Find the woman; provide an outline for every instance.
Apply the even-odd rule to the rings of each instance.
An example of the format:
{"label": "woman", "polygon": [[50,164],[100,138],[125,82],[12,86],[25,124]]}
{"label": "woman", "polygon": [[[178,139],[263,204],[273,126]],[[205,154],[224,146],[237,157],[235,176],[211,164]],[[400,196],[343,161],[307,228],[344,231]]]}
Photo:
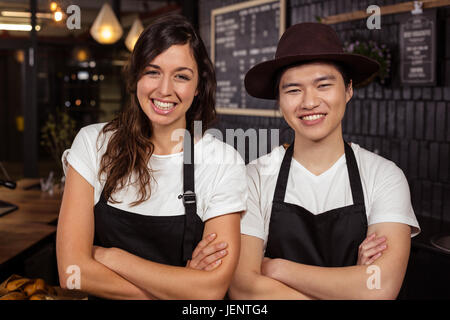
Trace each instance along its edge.
{"label": "woman", "polygon": [[280,39],[274,59],[256,65],[246,74],[245,83],[247,91],[254,97],[276,100],[284,118],[295,133],[295,140],[286,151],[282,145],[247,166],[249,193],[248,208],[242,219],[241,256],[230,291],[230,297],[240,299],[395,299],[399,292],[408,262],[411,238],[420,231],[411,204],[408,184],[402,171],[393,163],[353,143],[344,142],[341,124],[347,104],[353,95],[352,85],[360,83],[378,71],[378,63],[363,56],[345,53],[337,35],[331,27],[318,23],[300,23],[289,28]]}
{"label": "woman", "polygon": [[[116,299],[223,299],[240,255],[239,228],[240,213],[246,208],[246,186],[244,162],[233,148],[204,132],[215,116],[214,106],[216,85],[214,70],[203,43],[189,22],[181,16],[167,16],[156,21],[145,29],[136,43],[126,71],[130,101],[122,113],[114,120],[106,124],[95,124],[83,128],[76,137],[71,149],[66,151],[63,156],[67,180],[59,219],[57,237],[57,256],[61,287],[65,287],[70,275],[65,271],[73,264],[79,267],[81,278],[81,290],[98,297]],[[202,130],[198,137],[194,137],[194,121],[201,121]]]}

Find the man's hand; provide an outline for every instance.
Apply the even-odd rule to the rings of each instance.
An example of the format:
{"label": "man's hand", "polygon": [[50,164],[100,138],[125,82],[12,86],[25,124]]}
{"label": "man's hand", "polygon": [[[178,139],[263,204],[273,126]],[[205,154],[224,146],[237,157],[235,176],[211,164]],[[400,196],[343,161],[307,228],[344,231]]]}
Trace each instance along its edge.
{"label": "man's hand", "polygon": [[199,270],[211,271],[217,268],[222,263],[222,258],[226,256],[228,252],[225,248],[227,247],[228,243],[222,242],[212,244],[217,235],[214,233],[210,234],[199,242],[192,255],[192,259],[188,261],[186,267]]}

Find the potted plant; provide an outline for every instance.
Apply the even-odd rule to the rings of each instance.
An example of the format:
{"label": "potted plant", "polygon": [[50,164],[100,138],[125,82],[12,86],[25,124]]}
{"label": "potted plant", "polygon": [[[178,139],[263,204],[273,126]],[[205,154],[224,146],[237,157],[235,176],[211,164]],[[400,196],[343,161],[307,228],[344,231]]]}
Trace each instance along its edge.
{"label": "potted plant", "polygon": [[373,40],[363,41],[358,40],[350,42],[344,42],[344,50],[350,53],[358,54],[366,56],[377,61],[380,65],[380,71],[360,85],[360,87],[367,85],[374,80],[379,82],[382,85],[386,85],[389,83],[391,76],[391,67],[392,61],[391,54],[390,50],[387,45],[383,44],[379,44]]}
{"label": "potted plant", "polygon": [[[65,112],[59,108],[56,108],[55,113],[49,113],[48,117],[44,125],[41,129],[41,139],[40,143],[48,152],[50,154],[56,165],[57,170],[56,175],[52,170],[47,180],[41,179],[41,187],[46,191],[53,192],[53,183],[60,184],[61,189],[63,188],[65,179],[62,166],[61,157],[64,151],[69,148],[76,134],[76,122]],[[62,176],[62,178],[57,178]]]}

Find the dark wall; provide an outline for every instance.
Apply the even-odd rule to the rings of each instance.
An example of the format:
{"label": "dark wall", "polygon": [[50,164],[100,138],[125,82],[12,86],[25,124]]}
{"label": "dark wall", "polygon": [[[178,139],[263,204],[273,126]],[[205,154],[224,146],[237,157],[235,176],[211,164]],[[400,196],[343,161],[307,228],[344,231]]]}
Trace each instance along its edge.
{"label": "dark wall", "polygon": [[[438,85],[433,87],[402,87],[398,82],[398,64],[394,63],[393,81],[387,86],[381,86],[375,82],[364,88],[356,89],[353,99],[347,106],[347,110],[343,123],[344,136],[348,140],[356,143],[393,161],[403,170],[409,181],[413,205],[417,215],[431,217],[441,220],[450,221],[450,58],[450,29],[450,7],[438,8]],[[303,0],[287,1],[287,26],[301,22],[316,22],[315,16],[323,17],[358,10],[365,10],[370,5],[375,4],[381,6],[404,2],[405,1],[371,1],[331,0],[325,1]],[[398,42],[399,15],[381,16],[381,30],[367,30],[366,19],[332,25],[344,43],[356,36],[385,43],[393,49],[394,58],[399,49]],[[280,143],[292,141],[292,134],[283,119],[241,116],[227,116],[221,115],[217,127],[223,130],[227,128],[241,128],[245,131],[249,128],[281,128]],[[199,24],[201,36],[210,50],[210,13],[212,9],[240,2],[233,0],[199,0]]]}
{"label": "dark wall", "polygon": [[[21,92],[22,84],[22,67],[15,57],[16,50],[0,50],[0,139],[1,143],[0,148],[0,161],[21,161],[23,152],[21,145],[22,145],[23,133],[19,131],[16,125],[16,118],[23,115],[22,109],[23,105]],[[0,171],[0,179],[5,178]]]}

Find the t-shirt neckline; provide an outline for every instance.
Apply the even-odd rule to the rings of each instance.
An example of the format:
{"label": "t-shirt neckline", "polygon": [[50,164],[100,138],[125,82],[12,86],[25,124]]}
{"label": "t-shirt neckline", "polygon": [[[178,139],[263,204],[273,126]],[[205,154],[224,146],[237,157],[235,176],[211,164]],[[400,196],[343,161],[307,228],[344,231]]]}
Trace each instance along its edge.
{"label": "t-shirt neckline", "polygon": [[345,153],[344,153],[325,171],[318,175],[316,175],[307,169],[299,162],[294,158],[292,158],[291,165],[293,164],[308,175],[311,179],[317,180],[321,180],[327,177],[335,172],[340,164],[345,161]]}

